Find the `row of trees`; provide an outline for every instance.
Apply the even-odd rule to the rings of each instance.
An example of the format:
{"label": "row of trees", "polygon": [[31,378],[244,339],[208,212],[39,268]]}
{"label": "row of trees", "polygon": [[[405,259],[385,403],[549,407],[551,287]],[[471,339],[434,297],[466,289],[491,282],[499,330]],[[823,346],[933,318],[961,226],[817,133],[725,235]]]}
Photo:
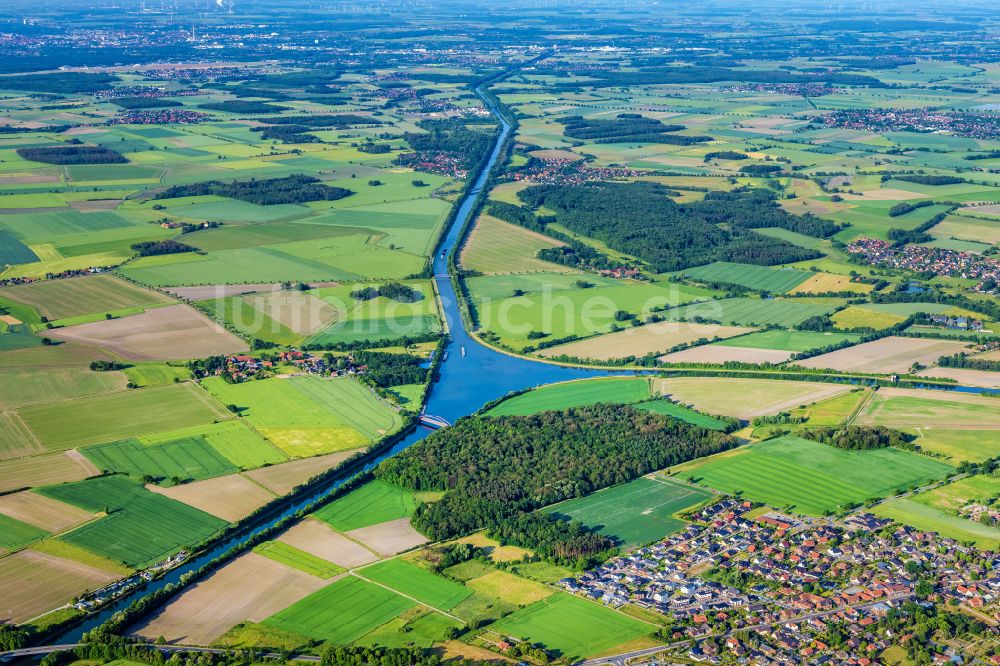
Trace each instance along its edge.
{"label": "row of trees", "polygon": [[913,435],[883,426],[854,426],[838,427],[829,426],[812,429],[805,429],[800,434],[803,438],[847,450],[855,450],[859,451],[893,447],[908,449],[914,449],[912,442],[917,438]]}

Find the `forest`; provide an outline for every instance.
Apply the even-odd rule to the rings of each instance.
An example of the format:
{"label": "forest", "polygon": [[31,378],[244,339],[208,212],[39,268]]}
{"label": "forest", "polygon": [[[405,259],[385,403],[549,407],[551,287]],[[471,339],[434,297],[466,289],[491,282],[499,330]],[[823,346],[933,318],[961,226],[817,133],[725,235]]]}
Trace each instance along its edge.
{"label": "forest", "polygon": [[912,442],[917,438],[913,435],[883,426],[857,426],[837,427],[827,426],[818,428],[805,429],[799,434],[803,438],[847,450],[863,451],[891,447],[909,449],[913,448]]}
{"label": "forest", "polygon": [[156,195],[154,199],[166,199],[183,197],[213,195],[245,201],[260,205],[293,204],[314,201],[329,201],[341,199],[351,195],[352,191],[345,188],[324,185],[318,178],[297,174],[288,177],[260,180],[224,182],[220,181],[210,181],[169,187]]}
{"label": "forest", "polygon": [[446,152],[456,154],[465,169],[472,169],[480,163],[492,145],[493,133],[467,129],[465,120],[421,120],[417,124],[426,133],[405,133],[403,137],[415,151],[428,152]]}
{"label": "forest", "polygon": [[39,162],[58,165],[112,164],[128,163],[127,159],[118,152],[102,146],[68,145],[62,146],[27,147],[17,149],[16,153],[24,159]]}
{"label": "forest", "polygon": [[602,241],[613,249],[646,261],[655,272],[667,272],[718,261],[771,265],[819,258],[821,253],[752,232],[749,228],[778,227],[814,236],[825,236],[838,230],[836,225],[812,216],[791,215],[779,207],[770,195],[759,190],[712,193],[703,201],[679,204],[668,198],[670,192],[660,184],[640,181],[629,183],[607,182],[581,187],[554,185],[534,185],[518,193],[520,199],[535,208],[543,206],[556,212],[556,222],[574,232]]}
{"label": "forest", "polygon": [[208,103],[199,105],[201,109],[218,111],[239,114],[254,114],[277,113],[291,108],[287,107],[265,102],[242,100],[227,100],[225,101]]}
{"label": "forest", "polygon": [[178,107],[183,105],[178,101],[157,97],[124,97],[108,100],[113,104],[127,110],[134,110],[155,108]]}
{"label": "forest", "polygon": [[567,523],[533,511],[550,504],[631,480],[649,472],[735,447],[740,441],[728,435],[627,406],[603,404],[584,408],[545,412],[533,416],[477,417],[462,418],[453,427],[436,432],[393,458],[383,461],[375,471],[377,478],[411,489],[447,491],[440,501],[419,506],[412,525],[435,541],[455,537],[484,527],[503,540],[532,549],[546,557],[565,562],[592,556],[611,548],[611,542],[572,523]]}
{"label": "forest", "polygon": [[567,116],[560,121],[565,125],[564,136],[582,140],[592,140],[598,143],[611,143],[634,142],[682,145],[712,140],[707,136],[689,136],[668,134],[685,129],[685,125],[666,125],[659,120],[632,113],[619,113],[615,120],[589,119],[578,116]]}

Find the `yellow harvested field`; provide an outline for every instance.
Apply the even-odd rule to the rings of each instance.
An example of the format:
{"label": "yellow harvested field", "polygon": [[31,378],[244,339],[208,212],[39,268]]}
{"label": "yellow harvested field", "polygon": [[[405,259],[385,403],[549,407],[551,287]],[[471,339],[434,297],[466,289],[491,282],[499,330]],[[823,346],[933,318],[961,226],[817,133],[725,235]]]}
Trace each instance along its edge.
{"label": "yellow harvested field", "polygon": [[932,365],[940,356],[950,356],[968,348],[969,344],[965,342],[933,339],[897,337],[891,336],[874,341],[850,347],[796,362],[796,365],[812,368],[871,373],[903,373],[908,371],[913,364]]}
{"label": "yellow harvested field", "polygon": [[853,387],[845,385],[811,382],[753,379],[736,379],[712,377],[678,377],[654,379],[655,389],[683,404],[692,405],[698,410],[712,414],[726,415],[746,419],[788,410],[832,397],[850,391]]}
{"label": "yellow harvested field", "polygon": [[116,579],[116,575],[78,562],[30,550],[21,551],[0,559],[0,597],[3,601],[3,618],[18,622],[24,622],[68,603],[72,598],[87,590],[96,589]]}
{"label": "yellow harvested field", "polygon": [[338,465],[362,449],[353,449],[279,464],[261,468],[244,473],[244,475],[277,495],[286,495],[296,487],[321,473]]}
{"label": "yellow harvested field", "polygon": [[868,293],[873,289],[873,285],[852,282],[850,276],[825,273],[817,273],[787,293],[804,293],[817,294],[829,292],[840,292],[849,291],[855,293]]}
{"label": "yellow harvested field", "polygon": [[412,527],[408,518],[399,519],[353,530],[345,533],[349,537],[363,544],[372,550],[385,557],[391,556],[426,543],[429,540]]}
{"label": "yellow harvested field", "polygon": [[377,555],[359,544],[338,533],[320,521],[310,518],[296,524],[276,540],[282,542],[345,568],[349,569],[371,563],[379,559]]}
{"label": "yellow harvested field", "polygon": [[701,346],[693,347],[660,357],[659,360],[664,363],[723,363],[729,361],[734,361],[748,363],[767,363],[778,364],[786,361],[791,358],[793,352],[785,350],[732,347],[717,345],[703,345]]}
{"label": "yellow harvested field", "polygon": [[918,199],[928,198],[928,195],[904,190],[889,188],[880,188],[882,189],[864,190],[861,195],[857,195],[846,193],[841,195],[845,201],[904,201]]}
{"label": "yellow harvested field", "polygon": [[725,339],[754,331],[756,329],[744,327],[678,322],[659,322],[552,347],[539,352],[539,356],[550,357],[565,355],[580,358],[599,360],[609,360],[633,355],[639,357],[654,353],[662,353],[678,345],[691,343],[701,339],[712,340],[716,338]]}
{"label": "yellow harvested field", "polygon": [[149,490],[189,505],[230,522],[238,521],[276,498],[276,496],[253,481],[239,474],[232,474],[174,486],[167,488],[152,484],[146,486]]}
{"label": "yellow harvested field", "polygon": [[188,301],[197,301],[219,299],[253,293],[278,291],[282,288],[280,283],[259,283],[255,284],[233,285],[212,285],[185,287],[173,287],[165,288],[164,291]]}
{"label": "yellow harvested field", "polygon": [[918,375],[933,378],[945,378],[952,379],[962,385],[989,388],[1000,388],[1000,372],[983,371],[970,369],[933,367],[920,371]]}
{"label": "yellow harvested field", "polygon": [[479,548],[485,549],[490,559],[497,562],[506,562],[522,560],[527,555],[533,555],[533,552],[526,549],[510,545],[502,546],[496,541],[491,539],[481,532],[478,532],[456,540],[455,543],[468,543]]}
{"label": "yellow harvested field", "polygon": [[570,268],[535,258],[539,250],[563,245],[558,241],[538,233],[484,214],[477,219],[462,250],[461,263],[464,268],[478,271],[485,274],[501,274],[535,272],[572,272]]}
{"label": "yellow harvested field", "polygon": [[74,506],[30,491],[24,491],[8,495],[0,496],[0,513],[20,521],[34,525],[51,533],[59,533],[94,519],[96,515]]}
{"label": "yellow harvested field", "polygon": [[493,571],[482,576],[468,581],[467,586],[490,597],[497,598],[503,601],[520,606],[527,605],[551,596],[555,590],[540,583],[516,576],[503,571]]}
{"label": "yellow harvested field", "polygon": [[331,582],[287,566],[251,551],[242,555],[186,591],[133,632],[137,635],[152,641],[161,635],[170,643],[208,645],[237,623],[248,620],[258,622],[287,607]]}
{"label": "yellow harvested field", "polygon": [[515,182],[510,182],[499,184],[490,191],[489,198],[494,200],[501,201],[517,205],[524,204],[517,198],[517,193],[528,187],[531,183],[524,181],[519,181]]}
{"label": "yellow harvested field", "polygon": [[84,479],[101,472],[83,456],[74,450],[60,453],[3,461],[3,473],[0,477],[0,492],[27,487],[34,487]]}
{"label": "yellow harvested field", "polygon": [[931,426],[935,429],[1000,431],[1000,419],[996,419],[998,404],[996,399],[967,393],[897,388],[883,388],[878,390],[856,419],[858,425],[882,425],[895,428],[918,429]]}
{"label": "yellow harvested field", "polygon": [[65,341],[72,341],[98,346],[132,360],[178,360],[236,353],[248,350],[246,343],[190,306],[180,304],[152,309],[137,315],[77,325],[50,331],[49,337]]}
{"label": "yellow harvested field", "polygon": [[540,159],[549,160],[569,160],[574,161],[583,159],[583,156],[568,150],[554,149],[545,149],[541,150],[536,150],[529,153],[530,155]]}

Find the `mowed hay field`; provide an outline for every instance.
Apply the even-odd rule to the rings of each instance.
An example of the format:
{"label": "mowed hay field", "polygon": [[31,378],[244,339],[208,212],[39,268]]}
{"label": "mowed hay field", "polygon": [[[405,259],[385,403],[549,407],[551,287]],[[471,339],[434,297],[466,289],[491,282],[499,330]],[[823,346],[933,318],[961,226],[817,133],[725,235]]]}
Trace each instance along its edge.
{"label": "mowed hay field", "polygon": [[249,348],[246,343],[191,307],[183,304],[154,308],[133,316],[81,324],[47,332],[50,337],[60,340],[77,342],[103,348],[131,360],[178,360],[218,355],[226,355],[245,351]]}
{"label": "mowed hay field", "polygon": [[0,410],[7,410],[36,404],[53,402],[122,391],[126,389],[127,379],[122,372],[93,372],[86,368],[74,367],[64,368],[0,368]]}
{"label": "mowed hay field", "polygon": [[273,500],[276,496],[242,475],[232,474],[211,479],[177,485],[167,488],[150,484],[147,488],[151,491],[193,507],[229,522],[236,522]]}
{"label": "mowed hay field", "polygon": [[54,500],[30,491],[16,493],[0,496],[0,514],[29,524],[51,533],[61,532],[96,518],[96,514],[65,503]]}
{"label": "mowed hay field", "polygon": [[233,404],[242,409],[245,419],[289,456],[298,457],[362,447],[402,426],[402,417],[377,399],[369,389],[353,378],[322,379],[313,375],[288,379],[276,378],[238,384],[228,384],[215,377],[204,380],[202,384],[223,404]]}
{"label": "mowed hay field", "polygon": [[886,495],[942,477],[953,471],[953,467],[921,455],[891,448],[865,451],[849,451],[795,437],[785,437],[759,443],[718,456],[711,457],[684,469],[684,476],[693,476],[700,484],[728,493],[732,493],[779,508],[789,507],[797,512],[809,515],[820,515],[846,505]]}
{"label": "mowed hay field", "polygon": [[0,596],[4,604],[4,616],[15,622],[23,622],[66,603],[70,598],[86,591],[96,589],[118,578],[116,574],[75,561],[31,550],[23,550],[0,559]]}
{"label": "mowed hay field", "polygon": [[373,480],[331,502],[314,513],[315,517],[341,532],[348,531],[411,516],[417,505],[416,494],[412,491],[378,480]]}
{"label": "mowed hay field", "polygon": [[603,653],[618,645],[625,644],[653,632],[656,627],[605,607],[558,591],[549,597],[517,611],[493,624],[492,629],[506,635],[544,644],[548,649],[558,651],[561,657],[570,662],[589,656]]}
{"label": "mowed hay field", "polygon": [[865,343],[796,362],[799,366],[821,369],[829,368],[840,371],[887,373],[906,373],[915,362],[924,365],[934,364],[940,356],[950,356],[968,348],[968,343],[957,341],[889,336],[872,342]]}
{"label": "mowed hay field", "polygon": [[244,621],[260,621],[324,587],[328,582],[254,552],[250,552],[240,556],[182,594],[146,622],[132,631],[137,635],[152,641],[162,635],[170,642],[199,645],[208,645],[237,623]]}
{"label": "mowed hay field", "polygon": [[541,250],[563,244],[551,238],[493,217],[484,213],[477,219],[462,250],[461,257],[461,265],[466,269],[475,270],[487,275],[492,274],[517,273],[539,271],[572,272],[568,268],[536,258],[536,254]]}
{"label": "mowed hay field", "polygon": [[810,272],[787,268],[780,268],[723,262],[714,263],[684,270],[683,274],[707,283],[723,283],[740,285],[748,288],[776,294],[784,294],[813,277]]}
{"label": "mowed hay field", "polygon": [[759,364],[765,363],[778,364],[786,361],[792,356],[792,352],[783,350],[711,345],[703,345],[686,349],[659,357],[659,361],[664,364],[702,363],[719,364],[731,361]]}
{"label": "mowed hay field", "polygon": [[354,541],[336,532],[326,524],[313,518],[308,518],[295,524],[279,537],[277,540],[344,568],[352,568],[372,563],[378,559],[377,555]]}
{"label": "mowed hay field", "polygon": [[739,336],[755,330],[751,328],[682,322],[658,322],[544,349],[538,352],[539,356],[551,358],[562,356],[586,359],[605,360],[624,358],[631,356],[641,357],[654,353],[664,352],[678,345],[687,344],[703,339],[709,340]]}
{"label": "mowed hay field", "polygon": [[342,578],[266,619],[265,624],[336,644],[348,644],[354,641],[417,605],[417,603],[383,587],[350,575]]}
{"label": "mowed hay field", "polygon": [[1000,448],[1000,422],[997,418],[997,401],[993,398],[953,392],[891,388],[883,388],[878,390],[856,419],[860,425],[882,425],[895,428],[920,430],[925,436],[932,439],[935,431],[992,431],[981,443],[983,447],[993,444],[990,448]]}
{"label": "mowed hay field", "polygon": [[622,546],[630,548],[660,539],[684,526],[686,522],[674,516],[677,513],[711,498],[713,494],[703,489],[666,479],[643,477],[622,485],[602,490],[582,498],[573,499],[545,509],[546,513],[563,518],[578,521],[607,536],[615,538]]}
{"label": "mowed hay field", "polygon": [[850,386],[824,383],[777,380],[738,379],[707,377],[673,377],[653,380],[656,391],[684,404],[690,404],[700,411],[748,419],[762,415],[777,413],[845,393],[851,390]]}
{"label": "mowed hay field", "polygon": [[579,380],[547,385],[526,392],[503,401],[486,412],[488,416],[528,415],[550,410],[560,410],[602,403],[635,403],[651,398],[649,381],[643,378],[628,378],[622,377]]}
{"label": "mowed hay field", "polygon": [[67,452],[3,460],[4,474],[0,475],[0,492],[8,492],[19,488],[34,487],[81,480],[101,472],[90,461],[76,451],[65,451]]}
{"label": "mowed hay field", "polygon": [[135,286],[126,281],[110,275],[95,275],[85,277],[40,281],[0,289],[0,297],[5,297],[30,306],[52,321],[96,313],[110,312],[131,308],[140,308],[170,303],[172,299],[161,294]]}
{"label": "mowed hay field", "polygon": [[[57,451],[97,442],[125,438],[201,424],[209,424],[216,420],[231,418],[227,411],[209,395],[192,383],[161,386],[22,408],[11,412],[28,430],[31,436],[38,444],[38,451]],[[0,430],[0,457],[10,444],[4,433]]]}

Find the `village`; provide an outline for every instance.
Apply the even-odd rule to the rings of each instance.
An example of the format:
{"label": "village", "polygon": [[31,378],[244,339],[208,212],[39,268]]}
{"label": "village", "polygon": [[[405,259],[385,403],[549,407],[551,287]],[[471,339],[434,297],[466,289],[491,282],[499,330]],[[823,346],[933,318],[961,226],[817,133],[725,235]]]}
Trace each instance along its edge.
{"label": "village", "polygon": [[979,280],[976,290],[985,293],[996,292],[1000,279],[1000,263],[971,253],[914,245],[899,246],[891,242],[878,239],[862,238],[849,245],[847,249],[852,254],[860,257],[869,263],[881,267],[905,270],[928,274]]}
{"label": "village", "polygon": [[[742,663],[881,664],[878,655],[894,644],[905,646],[908,640],[882,625],[908,603],[960,610],[995,634],[1000,616],[1000,578],[997,554],[962,545],[951,539],[905,527],[863,512],[842,520],[795,518],[772,512],[740,499],[726,498],[688,516],[696,522],[664,540],[612,560],[577,577],[559,581],[566,590],[618,609],[626,604],[666,616],[664,635],[678,651],[695,660],[719,663],[722,651]],[[952,645],[935,645],[934,661],[964,663]]]}

